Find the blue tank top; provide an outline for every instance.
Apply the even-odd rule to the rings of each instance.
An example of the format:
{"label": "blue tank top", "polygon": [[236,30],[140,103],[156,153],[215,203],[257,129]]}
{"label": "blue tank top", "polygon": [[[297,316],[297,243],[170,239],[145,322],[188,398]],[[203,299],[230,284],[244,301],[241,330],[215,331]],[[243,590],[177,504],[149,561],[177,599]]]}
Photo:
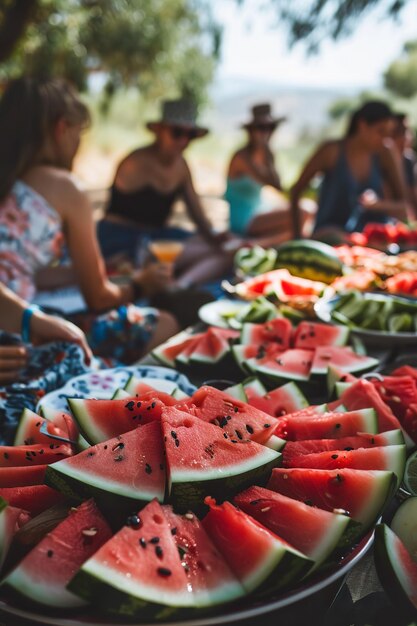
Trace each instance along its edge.
{"label": "blue tank top", "polygon": [[229,202],[230,208],[230,230],[234,233],[242,235],[246,234],[248,226],[253,217],[261,208],[261,195],[262,185],[249,176],[245,175],[235,179],[227,178],[227,186],[224,198]]}
{"label": "blue tank top", "polygon": [[386,216],[373,211],[367,212],[361,209],[357,199],[367,189],[373,190],[379,197],[383,196],[382,176],[378,157],[373,155],[369,177],[362,182],[355,179],[348,165],[344,146],[342,146],[335,167],[330,171],[325,173],[319,193],[318,208],[314,230],[325,227],[333,226],[350,230],[356,230],[362,222],[366,222],[366,213],[371,221],[382,221]]}

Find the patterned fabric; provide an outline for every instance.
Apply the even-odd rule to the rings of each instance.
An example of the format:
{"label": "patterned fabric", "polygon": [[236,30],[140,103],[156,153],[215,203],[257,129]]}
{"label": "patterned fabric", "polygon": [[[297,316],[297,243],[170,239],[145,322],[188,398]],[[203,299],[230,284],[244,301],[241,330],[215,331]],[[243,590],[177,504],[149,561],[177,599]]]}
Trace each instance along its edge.
{"label": "patterned fabric", "polygon": [[[71,378],[88,372],[90,368],[84,363],[84,355],[79,345],[62,342],[58,342],[35,348],[29,349],[29,357],[27,367],[21,372],[19,382],[0,388],[0,445],[12,445],[20,415],[25,407],[34,411],[38,401],[45,394],[64,385]],[[0,331],[0,345],[21,344],[20,339],[15,335],[11,335]]]}
{"label": "patterned fabric", "polygon": [[30,301],[34,297],[35,289],[33,278],[38,269],[52,264],[62,258],[64,239],[60,217],[46,201],[46,200],[23,182],[17,181],[14,185],[10,194],[0,206],[0,281],[24,298]]}

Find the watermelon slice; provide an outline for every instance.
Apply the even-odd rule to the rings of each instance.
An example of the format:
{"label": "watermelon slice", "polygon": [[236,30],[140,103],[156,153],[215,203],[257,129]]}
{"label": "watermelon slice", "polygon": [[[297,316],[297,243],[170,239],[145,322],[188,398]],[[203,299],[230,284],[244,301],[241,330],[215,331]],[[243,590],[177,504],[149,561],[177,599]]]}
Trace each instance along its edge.
{"label": "watermelon slice", "polygon": [[265,593],[272,593],[306,574],[314,563],[244,512],[237,509],[228,501],[218,506],[213,498],[206,498],[205,502],[210,508],[208,513],[203,520],[203,526],[248,593],[256,589]]}
{"label": "watermelon slice", "polygon": [[100,546],[111,537],[112,532],[92,500],[81,504],[77,509],[71,510],[68,517],[42,539],[3,581],[3,583],[13,588],[22,595],[36,602],[55,607],[75,607],[85,604],[82,600],[68,591],[66,585],[77,571],[84,561],[97,551]]}
{"label": "watermelon slice", "polygon": [[406,449],[405,445],[391,445],[387,446],[370,448],[361,448],[349,451],[343,450],[336,450],[307,454],[291,458],[287,467],[294,467],[318,469],[335,469],[346,468],[366,470],[384,470],[396,473],[398,485],[403,477],[406,458]]}
{"label": "watermelon slice", "polygon": [[174,405],[177,401],[169,395],[163,392],[152,391],[130,399],[113,400],[72,398],[67,401],[82,431],[90,443],[100,443],[118,435],[134,429],[139,425],[160,420],[162,409],[167,405]]}
{"label": "watermelon slice", "polygon": [[256,372],[256,366],[258,361],[263,360],[268,356],[272,359],[282,354],[283,352],[277,344],[271,343],[272,344],[261,345],[257,344],[247,345],[236,344],[231,347],[232,354],[236,362],[242,371],[249,374]]}
{"label": "watermelon slice", "polygon": [[314,349],[323,346],[345,346],[349,337],[349,330],[346,326],[330,325],[313,322],[301,321],[294,334],[294,348],[307,349]]}
{"label": "watermelon slice", "polygon": [[34,485],[38,485],[43,483],[47,465],[42,463],[41,465],[17,467],[0,467],[0,487],[18,487]]}
{"label": "watermelon slice", "polygon": [[269,392],[262,396],[257,396],[252,394],[248,401],[250,405],[266,413],[275,417],[279,417],[300,410],[309,406],[308,402],[304,395],[295,383],[290,382]]}
{"label": "watermelon slice", "polygon": [[244,345],[258,345],[274,343],[282,350],[286,350],[290,347],[290,343],[292,331],[292,326],[290,321],[282,317],[261,324],[247,323],[243,324],[240,337],[240,343]]}
{"label": "watermelon slice", "polygon": [[305,503],[310,506],[315,506],[321,509],[332,512],[336,510],[348,512],[350,517],[361,524],[363,533],[373,524],[382,511],[394,492],[396,479],[393,473],[384,471],[343,469],[337,470],[330,470],[299,468],[284,469],[275,468],[266,488]]}
{"label": "watermelon slice", "polygon": [[326,379],[327,385],[327,389],[329,396],[332,396],[335,390],[336,383],[352,383],[357,381],[358,379],[352,374],[345,372],[341,369],[332,365],[329,365]]}
{"label": "watermelon slice", "polygon": [[84,564],[69,585],[69,589],[88,601],[97,601],[99,606],[128,615],[140,612],[141,618],[164,611],[167,607],[194,607],[194,599],[185,570],[181,563],[177,547],[168,522],[160,505],[155,499],[143,509],[138,516],[133,516],[130,525],[123,527],[88,560]]}
{"label": "watermelon slice", "polygon": [[72,416],[64,411],[55,409],[53,406],[47,404],[43,404],[40,410],[43,417],[57,426],[61,430],[67,433],[68,440],[75,442],[78,440],[79,434],[78,428]]}
{"label": "watermelon slice", "polygon": [[191,339],[182,349],[177,355],[175,359],[175,363],[174,367],[180,366],[189,365],[190,359],[194,351],[194,350],[203,339],[205,337],[205,333],[201,333],[203,334],[197,336],[193,336]]}
{"label": "watermelon slice", "polygon": [[268,355],[261,359],[249,359],[248,366],[254,371],[275,380],[284,380],[307,381],[310,376],[310,372],[313,361],[313,353],[311,350],[289,349],[273,357]]}
{"label": "watermelon slice", "polygon": [[165,491],[165,464],[160,422],[152,422],[99,444],[95,445],[71,458],[50,465],[46,473],[45,482],[66,495],[74,497],[100,497],[111,494],[115,502],[119,497],[146,502],[156,498],[162,502]]}
{"label": "watermelon slice", "polygon": [[346,372],[353,373],[368,371],[377,366],[379,362],[376,358],[356,354],[353,350],[347,347],[329,346],[316,347],[311,370],[311,375],[326,375],[329,365],[333,365]]}
{"label": "watermelon slice", "polygon": [[417,384],[417,369],[413,367],[408,365],[404,365],[392,371],[390,375],[393,376],[411,376],[416,382]]}
{"label": "watermelon slice", "polygon": [[199,510],[207,493],[215,494],[216,497],[223,499],[252,483],[266,481],[272,468],[279,464],[281,455],[275,451],[252,441],[232,438],[219,427],[196,418],[173,407],[167,407],[163,412],[162,423],[168,466],[170,500],[182,511],[194,507]]}
{"label": "watermelon slice", "polygon": [[230,351],[230,346],[227,339],[217,332],[217,329],[209,328],[192,350],[189,360],[190,364],[196,363],[207,364],[217,363],[225,357]]}
{"label": "watermelon slice", "polygon": [[9,505],[4,499],[0,497],[0,570],[2,567],[6,558],[15,533],[31,518],[28,512],[21,509]]}
{"label": "watermelon slice", "polygon": [[274,432],[278,436],[291,441],[324,438],[331,439],[335,438],[338,439],[350,436],[354,436],[359,432],[374,433],[378,433],[376,413],[373,409],[363,409],[357,411],[324,413],[320,414],[290,415],[281,418]]}
{"label": "watermelon slice", "polygon": [[27,510],[32,516],[36,516],[45,510],[56,504],[60,504],[65,500],[64,496],[55,490],[45,485],[32,485],[34,486],[12,487],[8,487],[0,488],[0,497],[7,501],[12,506]]}
{"label": "watermelon slice", "polygon": [[333,513],[309,506],[301,502],[261,487],[251,487],[234,498],[236,505],[309,558],[315,562],[315,568],[325,561],[336,548],[350,543],[352,536],[351,529],[347,530],[351,521],[347,516],[337,513]]}
{"label": "watermelon slice", "polygon": [[376,569],[380,580],[386,592],[391,599],[401,615],[405,614],[411,619],[415,618],[417,607],[417,564],[413,559],[402,542],[387,525],[381,524],[376,527],[375,540],[375,548],[374,552]]}
{"label": "watermelon slice", "polygon": [[45,445],[39,444],[16,446],[0,446],[0,467],[18,467],[31,466],[43,464],[48,464],[72,455],[72,447],[66,444],[61,445],[56,443],[52,443]]}
{"label": "watermelon slice", "polygon": [[198,333],[191,336],[187,331],[183,331],[154,349],[151,354],[157,360],[163,364],[173,368],[175,367],[176,358],[187,346],[191,344],[195,345],[204,334],[205,333]]}
{"label": "watermelon slice", "polygon": [[405,443],[400,429],[379,434],[370,434],[362,433],[355,436],[346,437],[338,439],[322,439],[291,441],[287,442],[283,456],[283,465],[288,467],[290,462],[298,456],[327,451],[340,450],[351,450],[359,448],[370,448],[389,445],[401,445]]}
{"label": "watermelon slice", "polygon": [[164,506],[163,511],[168,522],[193,594],[194,603],[196,607],[212,606],[221,603],[231,601],[246,594],[245,590],[224,559],[221,553],[212,542],[201,523],[196,516],[189,512],[185,515],[176,515],[170,506]]}
{"label": "watermelon slice", "polygon": [[194,393],[190,400],[177,405],[179,409],[189,412],[203,421],[211,423],[222,428],[229,437],[241,440],[250,439],[259,443],[265,443],[272,434],[278,422],[275,418],[221,391],[209,386],[203,386]]}
{"label": "watermelon slice", "polygon": [[251,377],[243,380],[243,385],[247,398],[248,403],[253,397],[262,397],[267,393],[267,389],[257,377]]}
{"label": "watermelon slice", "polygon": [[389,406],[396,417],[397,417],[402,424],[408,408],[411,404],[417,404],[417,387],[416,380],[410,376],[384,376],[382,381],[377,379],[371,380],[384,402]]}
{"label": "watermelon slice", "polygon": [[29,409],[24,409],[20,418],[14,442],[15,446],[23,445],[42,444],[44,445],[55,441],[46,434],[40,432],[41,427],[45,424],[48,433],[67,439],[68,437],[68,433],[49,421],[43,418]]}

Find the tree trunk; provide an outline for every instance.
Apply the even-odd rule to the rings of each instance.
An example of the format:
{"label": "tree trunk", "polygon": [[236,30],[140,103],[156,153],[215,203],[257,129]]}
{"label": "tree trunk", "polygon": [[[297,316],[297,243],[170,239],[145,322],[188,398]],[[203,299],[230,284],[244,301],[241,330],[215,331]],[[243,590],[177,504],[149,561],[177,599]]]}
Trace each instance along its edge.
{"label": "tree trunk", "polygon": [[15,0],[6,8],[4,8],[4,15],[0,25],[0,62],[4,62],[12,53],[15,46],[23,34],[25,29],[33,14],[37,4],[37,0]]}

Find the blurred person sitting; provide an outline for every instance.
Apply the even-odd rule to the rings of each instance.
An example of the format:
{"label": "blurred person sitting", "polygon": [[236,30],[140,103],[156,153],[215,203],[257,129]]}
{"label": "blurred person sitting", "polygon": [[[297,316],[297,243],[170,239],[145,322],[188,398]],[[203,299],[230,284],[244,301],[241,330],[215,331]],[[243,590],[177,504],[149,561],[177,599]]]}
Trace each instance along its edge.
{"label": "blurred person sitting", "polygon": [[[227,233],[215,233],[207,219],[194,187],[189,167],[183,155],[190,142],[207,134],[209,130],[196,124],[197,111],[193,101],[185,99],[163,101],[161,118],[157,121],[148,122],[146,127],[156,135],[152,143],[134,150],[119,164],[111,190],[111,197],[105,218],[98,223],[98,237],[102,251],[106,259],[121,252],[126,252],[133,261],[142,243],[151,240],[171,240],[184,242],[184,250],[175,265],[179,285],[198,284],[221,276],[230,264],[230,257],[222,251],[222,243],[228,238]],[[197,229],[197,236],[184,229],[167,226],[167,222],[172,212],[174,204],[179,199],[184,201],[187,212]]]}
{"label": "blurred person sitting", "polygon": [[74,320],[86,333],[95,354],[127,362],[135,361],[146,351],[165,340],[179,330],[176,321],[171,315],[152,308],[139,308],[129,304],[143,295],[151,295],[165,288],[170,282],[169,268],[161,264],[153,264],[132,274],[130,282],[120,286],[108,281],[96,237],[92,208],[86,195],[79,187],[70,172],[79,144],[81,132],[89,123],[89,112],[69,84],[61,80],[38,80],[30,78],[19,78],[8,85],[0,101],[0,166],[2,173],[0,184],[0,280],[20,296],[30,301],[36,293],[35,276],[38,271],[58,263],[62,256],[63,243],[67,246],[74,271],[83,295],[91,312],[77,316]]}
{"label": "blurred person sitting", "polygon": [[291,205],[295,238],[300,236],[299,202],[302,193],[314,177],[319,174],[324,175],[320,190],[314,229],[314,237],[320,239],[344,238],[346,232],[361,231],[368,222],[384,222],[406,219],[406,205],[405,192],[400,164],[396,154],[388,139],[392,133],[393,122],[392,113],[388,105],[380,101],[368,101],[352,114],[345,137],[341,139],[326,141],[318,148],[306,163],[299,178],[291,190]]}
{"label": "blurred person sitting", "polygon": [[406,195],[410,211],[410,219],[417,219],[417,164],[416,155],[413,149],[414,133],[409,124],[407,116],[403,113],[395,113],[394,118],[395,124],[392,135],[393,141],[402,161],[404,178],[405,176]]}

